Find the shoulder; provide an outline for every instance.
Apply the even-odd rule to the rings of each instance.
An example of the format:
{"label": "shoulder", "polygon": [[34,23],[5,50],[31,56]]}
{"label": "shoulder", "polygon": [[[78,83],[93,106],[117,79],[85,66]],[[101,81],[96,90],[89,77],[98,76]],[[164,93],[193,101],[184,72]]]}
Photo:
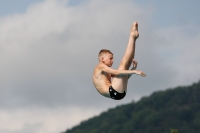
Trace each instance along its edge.
{"label": "shoulder", "polygon": [[96,74],[100,74],[109,73],[109,69],[111,69],[106,65],[102,63],[99,63],[95,68],[94,73]]}
{"label": "shoulder", "polygon": [[96,68],[101,70],[108,67],[109,66],[104,65],[106,64],[100,63],[96,66]]}
{"label": "shoulder", "polygon": [[104,64],[99,63],[94,69],[95,74],[96,73],[100,73],[99,72],[101,73],[104,67]]}

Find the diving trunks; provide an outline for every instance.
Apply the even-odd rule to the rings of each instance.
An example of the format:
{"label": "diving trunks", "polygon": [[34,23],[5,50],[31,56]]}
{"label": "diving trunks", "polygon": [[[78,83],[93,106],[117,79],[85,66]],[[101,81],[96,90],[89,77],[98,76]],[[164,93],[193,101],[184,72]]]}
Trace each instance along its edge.
{"label": "diving trunks", "polygon": [[109,89],[110,97],[115,100],[120,100],[124,98],[126,94],[125,90],[124,93],[120,93],[115,90],[114,90],[112,86],[110,86]]}

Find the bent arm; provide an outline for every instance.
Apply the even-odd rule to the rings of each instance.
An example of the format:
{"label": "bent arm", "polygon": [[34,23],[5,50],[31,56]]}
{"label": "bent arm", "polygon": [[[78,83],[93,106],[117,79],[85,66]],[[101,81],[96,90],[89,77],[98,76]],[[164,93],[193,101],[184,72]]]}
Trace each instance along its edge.
{"label": "bent arm", "polygon": [[133,74],[137,72],[136,70],[116,70],[109,67],[103,64],[101,64],[99,68],[100,69],[104,72],[111,74],[111,75],[120,76],[120,77],[128,75]]}
{"label": "bent arm", "polygon": [[[132,59],[133,67],[131,70],[136,70],[138,62],[134,59]],[[131,73],[129,76],[128,74],[128,80],[132,75]]]}
{"label": "bent arm", "polygon": [[[129,74],[128,77],[128,79],[133,75],[131,74]],[[135,70],[134,66],[131,70]]]}

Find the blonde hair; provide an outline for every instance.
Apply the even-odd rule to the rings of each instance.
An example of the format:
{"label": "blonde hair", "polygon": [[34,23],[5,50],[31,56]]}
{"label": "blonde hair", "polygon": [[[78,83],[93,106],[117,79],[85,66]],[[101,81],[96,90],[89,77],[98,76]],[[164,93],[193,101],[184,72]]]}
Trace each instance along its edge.
{"label": "blonde hair", "polygon": [[112,54],[113,56],[113,53],[109,50],[105,49],[101,49],[103,50],[100,50],[98,57],[99,62],[101,58],[101,57],[106,54]]}

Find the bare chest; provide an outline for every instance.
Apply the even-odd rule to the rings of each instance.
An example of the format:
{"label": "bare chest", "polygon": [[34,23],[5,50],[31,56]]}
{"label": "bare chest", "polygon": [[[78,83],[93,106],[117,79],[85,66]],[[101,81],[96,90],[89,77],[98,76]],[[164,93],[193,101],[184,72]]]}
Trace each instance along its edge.
{"label": "bare chest", "polygon": [[111,74],[106,73],[102,73],[102,77],[106,78],[104,79],[110,81],[111,83]]}

